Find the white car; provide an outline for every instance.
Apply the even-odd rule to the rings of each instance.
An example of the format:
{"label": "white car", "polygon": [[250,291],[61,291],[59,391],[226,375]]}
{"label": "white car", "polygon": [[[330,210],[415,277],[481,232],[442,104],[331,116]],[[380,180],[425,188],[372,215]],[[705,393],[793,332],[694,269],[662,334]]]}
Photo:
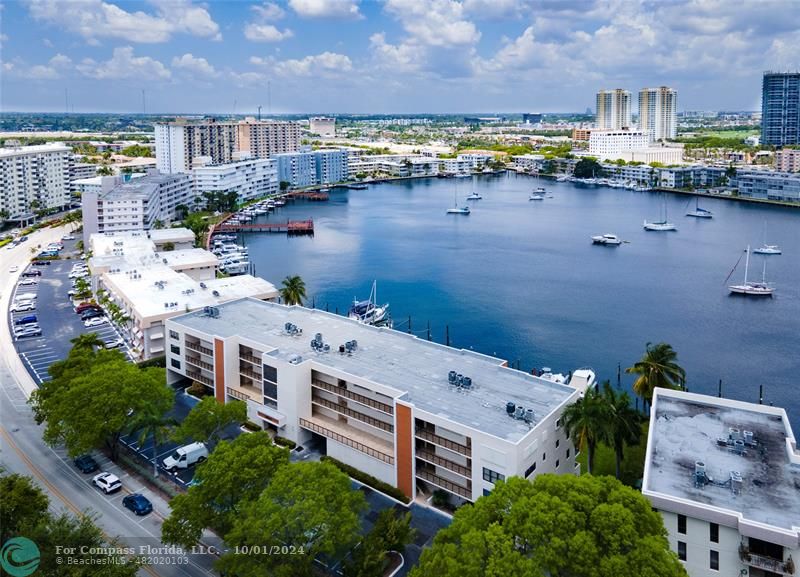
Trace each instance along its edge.
{"label": "white car", "polygon": [[119,338],[118,339],[105,341],[104,344],[104,348],[107,349],[111,349],[121,347],[125,344],[124,343],[123,339]]}
{"label": "white car", "polygon": [[34,286],[38,285],[38,281],[32,278],[24,278],[18,282],[19,287],[20,286]]}
{"label": "white car", "polygon": [[70,279],[85,278],[89,276],[89,275],[88,271],[85,271],[81,270],[79,271],[71,272],[68,276]]}
{"label": "white car", "polygon": [[13,304],[10,308],[10,312],[24,312],[34,310],[36,309],[36,304],[32,301],[21,301]]}
{"label": "white car", "polygon": [[61,240],[63,241],[70,240],[74,240],[76,236],[69,234],[67,235],[62,236]]}
{"label": "white car", "polygon": [[18,266],[14,265],[9,268],[9,273],[13,273],[19,271]]}
{"label": "white car", "polygon": [[108,494],[121,489],[122,487],[120,479],[115,475],[108,472],[102,472],[95,476],[92,481],[93,484]]}
{"label": "white car", "polygon": [[96,317],[85,320],[83,325],[87,328],[97,326],[104,324],[108,320],[104,317]]}

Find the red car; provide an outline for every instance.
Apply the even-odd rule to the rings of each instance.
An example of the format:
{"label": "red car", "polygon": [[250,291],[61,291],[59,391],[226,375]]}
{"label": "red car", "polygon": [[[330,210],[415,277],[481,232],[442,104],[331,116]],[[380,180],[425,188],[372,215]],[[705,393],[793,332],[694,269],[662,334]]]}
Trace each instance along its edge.
{"label": "red car", "polygon": [[75,309],[76,314],[82,314],[85,310],[93,309],[98,311],[102,310],[100,306],[96,304],[92,303],[85,302],[78,305]]}

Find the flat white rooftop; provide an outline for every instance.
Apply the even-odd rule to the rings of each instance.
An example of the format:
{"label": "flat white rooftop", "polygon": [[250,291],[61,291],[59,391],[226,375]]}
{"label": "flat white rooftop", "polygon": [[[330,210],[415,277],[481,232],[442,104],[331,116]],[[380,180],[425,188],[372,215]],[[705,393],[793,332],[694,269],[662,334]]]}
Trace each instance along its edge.
{"label": "flat white rooftop", "polygon": [[[783,529],[800,531],[800,460],[786,413],[781,409],[675,391],[659,392],[654,401],[643,490],[647,493],[652,492],[701,505],[740,513],[744,519]],[[726,442],[731,428],[752,433],[754,442],[744,446],[741,454]],[[697,461],[704,463],[707,476],[712,482],[695,484],[695,465]],[[735,494],[730,485],[730,471],[740,472],[743,481],[741,490]]]}
{"label": "flat white rooftop", "polygon": [[[471,351],[461,350],[430,342],[391,329],[371,327],[332,313],[300,307],[291,307],[250,299],[245,299],[219,305],[219,317],[212,318],[199,311],[170,319],[188,329],[224,338],[236,335],[262,344],[269,354],[285,361],[297,356],[394,389],[399,397],[414,404],[417,408],[513,443],[519,442],[533,427],[506,415],[506,403],[510,401],[535,411],[534,425],[577,394],[574,388],[553,383],[501,365],[504,361]],[[450,369],[472,378],[472,390],[466,392],[447,383]],[[332,352],[324,353],[313,350],[309,343],[320,332],[324,342],[330,345]],[[354,339],[358,342],[357,350],[351,355],[338,353],[339,345]],[[304,330],[301,336],[290,336],[283,329],[288,321]]]}

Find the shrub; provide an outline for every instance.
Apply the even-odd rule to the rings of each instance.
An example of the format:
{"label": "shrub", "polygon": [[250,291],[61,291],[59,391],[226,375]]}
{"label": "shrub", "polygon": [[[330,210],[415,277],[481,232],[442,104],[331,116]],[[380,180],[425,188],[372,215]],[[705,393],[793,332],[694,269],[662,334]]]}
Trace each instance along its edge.
{"label": "shrub", "polygon": [[151,367],[166,368],[166,356],[162,355],[137,363],[140,369]]}
{"label": "shrub", "polygon": [[295,449],[298,445],[293,441],[284,437],[276,436],[273,440],[277,445],[289,448],[291,450]]}
{"label": "shrub", "polygon": [[258,432],[263,430],[260,426],[253,422],[248,420],[243,423],[242,422],[242,427],[252,432]]}
{"label": "shrub", "polygon": [[204,385],[198,381],[194,381],[191,386],[186,389],[186,393],[200,398],[207,396],[212,394],[210,390]]}
{"label": "shrub", "polygon": [[352,478],[379,491],[388,495],[403,503],[408,503],[409,499],[404,493],[397,488],[355,468],[331,457],[323,456],[320,460],[329,462],[338,468]]}

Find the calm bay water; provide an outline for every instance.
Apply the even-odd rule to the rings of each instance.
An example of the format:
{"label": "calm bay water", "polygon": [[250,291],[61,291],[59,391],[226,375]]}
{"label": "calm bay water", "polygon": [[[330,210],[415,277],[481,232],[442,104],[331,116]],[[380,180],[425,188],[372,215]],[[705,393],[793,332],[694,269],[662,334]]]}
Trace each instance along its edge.
{"label": "calm bay water", "polygon": [[[373,279],[378,279],[378,300],[390,303],[396,329],[407,331],[410,314],[412,331],[425,339],[429,322],[433,340],[445,342],[445,326],[449,324],[451,344],[518,362],[523,369],[548,366],[561,373],[583,366],[593,367],[600,379],[616,380],[617,365],[630,366],[641,356],[647,342],[668,342],[676,349],[691,391],[716,395],[719,378],[723,380],[723,396],[757,402],[760,383],[765,386],[765,401],[786,408],[797,432],[800,428],[800,210],[759,206],[719,199],[702,199],[700,205],[715,212],[711,221],[684,217],[689,197],[666,195],[670,220],[678,224],[678,232],[646,232],[641,221],[658,219],[664,199],[660,194],[552,182],[514,174],[460,179],[430,179],[375,185],[360,191],[333,191],[329,203],[296,202],[274,212],[267,220],[314,218],[316,233],[312,239],[253,233],[244,237],[257,273],[277,285],[287,275],[300,274],[306,282],[310,304],[345,314],[354,297],[367,299]],[[726,285],[744,278],[744,258],[727,284],[725,280],[747,244],[761,245],[766,222],[768,243],[781,245],[784,255],[767,257],[767,279],[776,283],[775,297],[761,300],[729,296]],[[474,188],[483,195],[468,216],[445,214],[457,194],[459,206]],[[630,242],[615,248],[592,245],[589,236],[611,232]],[[530,189],[542,185],[555,196],[541,201],[528,201]],[[760,278],[764,256],[751,257],[751,278]],[[623,387],[634,380],[622,373]]]}

